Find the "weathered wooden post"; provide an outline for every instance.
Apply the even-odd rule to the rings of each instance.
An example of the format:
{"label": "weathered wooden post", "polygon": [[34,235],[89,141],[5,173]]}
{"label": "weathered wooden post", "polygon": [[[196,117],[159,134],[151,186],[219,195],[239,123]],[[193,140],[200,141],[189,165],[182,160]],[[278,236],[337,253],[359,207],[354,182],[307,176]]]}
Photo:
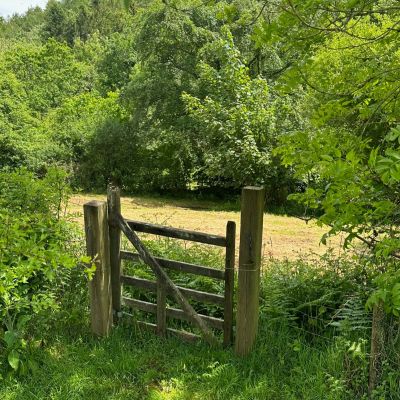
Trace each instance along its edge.
{"label": "weathered wooden post", "polygon": [[237,311],[236,330],[235,351],[237,355],[242,356],[249,354],[254,344],[257,334],[259,314],[259,295],[260,273],[262,242],[263,216],[265,192],[264,188],[248,186],[242,189],[241,208],[241,218],[238,277],[238,302]]}
{"label": "weathered wooden post", "polygon": [[234,286],[234,279],[235,273],[234,269],[235,265],[235,248],[236,228],[236,224],[232,221],[228,221],[226,228],[226,251],[225,274],[225,286],[224,319],[224,341],[223,339],[224,346],[228,346],[232,344],[233,332],[233,322]]}
{"label": "weathered wooden post", "polygon": [[386,315],[382,301],[374,305],[373,310],[372,322],[370,355],[369,376],[369,381],[368,390],[369,398],[373,398],[373,393],[380,381],[382,370],[382,365],[385,342],[385,323]]}
{"label": "weathered wooden post", "polygon": [[114,318],[114,322],[117,323],[121,310],[121,301],[122,291],[120,278],[121,274],[121,260],[120,256],[121,236],[121,232],[115,217],[116,215],[121,213],[120,190],[119,188],[109,184],[107,192],[108,217],[110,252],[111,283],[112,293],[112,301]]}
{"label": "weathered wooden post", "polygon": [[87,253],[93,260],[96,266],[96,270],[93,278],[89,284],[91,319],[91,328],[93,333],[100,336],[104,336],[108,335],[112,327],[112,311],[111,288],[110,270],[109,241],[107,214],[107,206],[106,202],[92,201],[84,205],[84,215],[86,239]]}

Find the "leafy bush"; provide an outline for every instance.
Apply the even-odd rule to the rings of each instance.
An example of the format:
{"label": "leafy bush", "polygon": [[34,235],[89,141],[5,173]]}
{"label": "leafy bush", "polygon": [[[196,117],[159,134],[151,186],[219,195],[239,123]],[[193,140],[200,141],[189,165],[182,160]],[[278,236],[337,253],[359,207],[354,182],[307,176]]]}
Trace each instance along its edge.
{"label": "leafy bush", "polygon": [[302,338],[291,344],[298,352],[303,351],[301,347],[321,345],[334,350],[336,362],[342,362],[341,367],[333,374],[326,370],[326,385],[330,393],[336,394],[338,398],[365,398],[368,379],[368,367],[369,363],[368,352],[369,336],[371,325],[371,314],[365,307],[365,303],[373,288],[373,279],[376,274],[375,269],[351,258],[334,256],[330,251],[320,257],[307,257],[294,261],[280,261],[274,260],[268,263],[262,276],[260,293],[261,299],[260,308],[264,329],[275,329],[276,323],[285,324]]}
{"label": "leafy bush", "polygon": [[38,179],[25,170],[0,173],[0,363],[5,364],[4,369],[24,373],[35,367],[34,361],[29,358],[29,349],[34,343],[35,334],[41,330],[36,325],[39,317],[47,324],[51,317],[51,310],[58,309],[60,297],[60,288],[68,278],[72,269],[77,265],[78,259],[76,252],[69,240],[73,225],[62,217],[62,208],[67,198],[66,174],[59,170],[51,169],[43,179]]}

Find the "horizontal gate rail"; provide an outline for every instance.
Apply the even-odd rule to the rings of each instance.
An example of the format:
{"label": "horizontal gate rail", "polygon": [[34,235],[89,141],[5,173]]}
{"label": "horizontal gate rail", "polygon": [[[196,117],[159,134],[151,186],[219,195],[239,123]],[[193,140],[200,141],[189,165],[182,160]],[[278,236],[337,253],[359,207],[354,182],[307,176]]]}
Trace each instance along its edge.
{"label": "horizontal gate rail", "polygon": [[[157,306],[156,304],[140,300],[123,297],[122,299],[124,304],[129,307],[142,311],[155,314],[157,313]],[[200,318],[210,326],[216,329],[223,330],[224,328],[224,321],[221,319],[204,315],[202,314],[197,314]],[[186,321],[191,321],[190,317],[182,310],[174,308],[166,307],[166,313],[167,317],[178,319]]]}
{"label": "horizontal gate rail", "polygon": [[154,224],[147,223],[131,220],[126,220],[127,223],[132,230],[139,232],[153,234],[160,236],[162,236],[179,239],[222,247],[226,247],[226,238],[222,236],[215,235],[199,232],[181,229]]}
{"label": "horizontal gate rail", "polygon": [[[188,263],[172,260],[162,258],[154,257],[154,258],[162,267],[178,271],[185,272],[217,279],[224,280],[225,278],[225,271],[207,267]],[[133,261],[140,261],[141,259],[140,254],[126,251],[121,251],[120,255],[122,259]]]}
{"label": "horizontal gate rail", "polygon": [[[210,303],[215,304],[220,306],[224,306],[225,301],[225,297],[221,295],[215,294],[177,286],[180,291],[189,298],[197,301]],[[129,276],[121,275],[121,283],[141,289],[143,289],[157,294],[158,287],[157,282],[145,279]],[[168,294],[172,294],[170,290],[166,289]]]}
{"label": "horizontal gate rail", "polygon": [[[201,336],[198,335],[193,333],[181,330],[177,330],[172,328],[166,328],[166,332],[167,332],[176,336],[187,342],[196,342],[200,340],[201,340]],[[153,333],[157,333],[157,324],[141,321],[135,321],[136,326],[137,326]],[[124,312],[123,314],[134,319],[133,315],[127,312]]]}

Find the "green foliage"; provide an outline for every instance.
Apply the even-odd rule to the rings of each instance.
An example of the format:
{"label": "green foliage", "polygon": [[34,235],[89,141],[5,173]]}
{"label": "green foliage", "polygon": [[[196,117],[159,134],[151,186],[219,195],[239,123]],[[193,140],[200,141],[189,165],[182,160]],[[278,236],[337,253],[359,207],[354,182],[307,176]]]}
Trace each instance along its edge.
{"label": "green foliage", "polygon": [[27,10],[25,14],[15,14],[6,20],[0,17],[0,41],[3,45],[8,42],[16,42],[25,40],[38,42],[40,39],[40,32],[41,26],[44,20],[44,15],[43,10],[39,7],[32,7]]}
{"label": "green foliage", "polygon": [[190,114],[194,119],[201,138],[201,145],[204,149],[205,167],[205,175],[216,182],[240,187],[247,184],[254,184],[267,179],[271,160],[270,150],[274,145],[276,139],[274,106],[271,101],[266,81],[260,78],[251,79],[248,70],[242,62],[240,55],[234,44],[232,35],[226,27],[222,32],[222,38],[206,47],[203,51],[212,54],[214,64],[219,64],[219,69],[203,62],[199,64],[199,84],[207,96],[202,100],[184,92],[183,99]]}
{"label": "green foliage", "polygon": [[31,137],[27,132],[38,123],[37,119],[31,115],[27,102],[27,96],[21,84],[13,73],[3,70],[0,76],[0,91],[1,95],[0,100],[0,165],[19,166],[24,165],[27,161],[27,155]]}
{"label": "green foliage", "polygon": [[396,27],[400,11],[393,1],[364,2],[343,0],[321,7],[321,2],[282,2],[282,11],[275,16],[272,23],[262,25],[258,32],[259,43],[271,43],[288,50],[290,62],[278,82],[279,90],[285,93],[307,87],[303,100],[304,104],[300,109],[307,122],[303,129],[281,139],[282,146],[275,152],[282,157],[284,164],[294,169],[295,176],[304,182],[305,190],[290,197],[304,206],[306,215],[316,216],[320,224],[329,227],[329,232],[321,239],[324,243],[328,236],[343,232],[347,235],[343,247],[363,245],[371,262],[380,265],[384,274],[376,279],[377,290],[368,301],[369,306],[384,299],[386,311],[397,313],[397,283],[396,264],[399,257],[399,213],[398,209],[400,149],[398,141],[399,129],[396,125],[399,119],[398,84],[399,33]]}
{"label": "green foliage", "polygon": [[102,46],[102,53],[96,66],[99,77],[101,90],[106,93],[110,91],[115,91],[124,87],[128,84],[130,76],[136,60],[133,44],[132,34],[126,33],[116,33],[105,39],[105,42]]}
{"label": "green foliage", "polygon": [[4,366],[3,372],[12,371],[23,374],[37,367],[30,355],[31,346],[34,344],[32,335],[39,316],[46,316],[45,320],[50,321],[49,311],[59,306],[58,289],[78,261],[67,241],[71,232],[71,226],[61,218],[63,205],[67,195],[65,181],[66,175],[57,170],[50,170],[44,179],[38,180],[23,169],[13,173],[1,172],[0,177],[0,282],[0,361]]}
{"label": "green foliage", "polygon": [[23,43],[14,44],[0,54],[0,69],[1,73],[0,84],[1,99],[0,104],[0,144],[1,150],[0,163],[1,167],[7,166],[12,167],[25,166],[37,171],[45,164],[48,157],[48,148],[54,145],[47,132],[40,128],[41,120],[50,110],[60,106],[67,98],[86,91],[90,89],[90,68],[84,64],[77,61],[71,49],[66,46],[51,40],[45,44]]}
{"label": "green foliage", "polygon": [[377,288],[368,300],[366,305],[370,309],[372,309],[373,305],[378,304],[382,302],[386,312],[389,314],[393,314],[396,318],[400,316],[400,272],[396,265],[390,265],[384,273],[375,278],[375,283]]}
{"label": "green foliage", "polygon": [[2,54],[5,69],[13,73],[21,84],[27,96],[27,102],[29,107],[33,112],[40,113],[46,113],[49,109],[60,106],[65,99],[76,94],[89,90],[91,86],[91,80],[88,73],[89,69],[87,65],[77,62],[70,48],[53,40],[49,40],[43,46],[39,46],[31,44],[19,44]]}
{"label": "green foliage", "polygon": [[[345,327],[343,320],[347,320],[350,326],[362,329],[361,324],[357,324],[351,317],[358,313],[345,312],[349,309],[349,299],[356,299],[364,305],[372,286],[372,279],[378,273],[372,267],[366,268],[362,265],[344,257],[338,259],[329,252],[319,259],[300,259],[296,262],[282,261],[273,261],[268,264],[262,279],[262,307],[264,318],[281,319],[291,322],[296,329],[303,329],[309,333],[311,338],[315,335],[325,335],[329,327],[340,326],[343,330]],[[369,317],[364,310],[363,317],[365,322],[369,323]]]}
{"label": "green foliage", "polygon": [[321,214],[318,219],[320,223],[330,226],[329,235],[344,231],[347,235],[344,245],[348,246],[353,239],[360,239],[379,257],[397,256],[400,243],[398,239],[398,208],[396,207],[399,187],[398,164],[400,153],[398,138],[399,129],[394,129],[383,140],[380,147],[371,147],[370,141],[363,139],[355,140],[347,131],[339,137],[336,133],[323,131],[316,134],[312,140],[302,133],[296,135],[297,140],[285,138],[280,152],[285,163],[299,166],[297,173],[300,178],[307,171],[312,171],[315,178],[309,185],[306,192],[291,196],[304,204],[307,208],[320,210]]}
{"label": "green foliage", "polygon": [[[260,67],[264,55],[255,52],[252,42],[252,12],[258,10],[259,1],[218,2],[214,3],[183,2],[164,3],[155,1],[150,7],[141,10],[135,17],[137,24],[134,43],[137,61],[129,83],[122,95],[125,107],[132,116],[132,124],[140,139],[143,157],[142,164],[147,174],[153,188],[173,189],[193,187],[221,186],[234,187],[249,181],[264,182],[272,176],[278,181],[281,177],[283,168],[271,164],[269,149],[274,146],[275,128],[268,130],[275,121],[268,116],[272,107],[271,96],[265,92],[267,84],[261,77],[255,78],[255,59]],[[214,115],[214,121],[192,115],[195,107],[186,103],[189,99],[202,101],[207,98],[226,110],[223,116]],[[235,108],[235,91],[244,97]],[[240,132],[242,122],[250,125]],[[284,99],[282,109],[292,101]],[[233,70],[238,64],[242,64],[236,74]],[[215,125],[227,124],[220,131]],[[223,151],[225,141],[229,151]],[[223,25],[226,33],[220,34]],[[232,50],[223,48],[226,43]],[[213,106],[211,102],[207,105],[210,110]],[[278,132],[282,126],[278,124]]]}
{"label": "green foliage", "polygon": [[[310,98],[306,101],[310,108],[312,121],[317,125],[321,126],[327,124],[335,126],[352,125],[352,129],[372,138],[377,142],[398,119],[400,114],[397,102],[398,88],[396,84],[397,70],[400,54],[400,47],[395,34],[391,34],[382,40],[375,40],[374,38],[384,36],[391,28],[395,20],[388,16],[377,17],[373,24],[368,17],[357,21],[349,21],[349,25],[355,25],[345,33],[339,33],[333,36],[326,45],[317,49],[311,61],[303,67],[309,71],[304,75],[309,85],[316,89],[309,92]],[[366,53],[372,56],[365,57]]]}
{"label": "green foliage", "polygon": [[[230,3],[224,1],[205,3],[195,1],[166,3],[155,0],[147,4],[140,2],[70,0],[66,1],[49,1],[44,12],[36,11],[3,23],[3,50],[0,56],[0,68],[4,63],[4,71],[15,76],[15,93],[12,97],[13,107],[22,110],[13,117],[16,122],[1,137],[5,151],[3,165],[14,167],[22,165],[36,171],[55,161],[74,172],[76,185],[87,188],[102,187],[108,179],[113,179],[129,190],[183,190],[196,187],[237,187],[246,182],[272,183],[270,202],[282,203],[288,188],[277,190],[277,182],[290,181],[287,173],[270,154],[278,134],[292,130],[294,102],[288,97],[280,99],[273,94],[260,74],[275,56],[274,51],[265,51],[253,42],[253,26],[260,25],[253,19],[262,3],[255,0],[240,0]],[[202,101],[208,96],[225,109],[226,114],[220,122],[230,121],[235,127],[219,132],[194,118],[183,100],[182,93]],[[81,102],[85,94],[99,102],[99,108],[103,111],[102,100],[112,108],[121,107],[122,120],[112,110],[96,117],[88,101]],[[243,66],[234,77],[230,71],[223,48],[223,41],[230,41],[231,56]],[[220,80],[235,78],[222,91],[212,85],[206,74],[224,74]],[[82,108],[63,127],[56,121],[72,104]],[[16,30],[26,22],[27,35],[13,41],[7,32]],[[110,161],[107,156],[111,143],[117,149]],[[231,32],[229,40],[221,32],[222,25]],[[244,98],[235,108],[235,92]],[[220,144],[229,138],[229,153]],[[108,99],[110,91],[114,93],[114,107]],[[244,132],[239,132],[241,122],[248,125]],[[65,139],[73,123],[71,138]]]}
{"label": "green foliage", "polygon": [[355,140],[351,134],[344,133],[341,138],[325,131],[321,134],[317,134],[312,140],[302,133],[296,135],[299,140],[290,142],[287,137],[281,150],[284,162],[298,166],[299,178],[307,171],[312,171],[314,179],[308,182],[308,186],[304,193],[290,196],[301,203],[308,209],[319,211],[318,222],[322,225],[328,225],[331,229],[321,240],[325,241],[328,236],[343,232],[347,234],[343,245],[347,247],[358,239],[367,247],[374,263],[383,266],[383,270],[390,270],[376,280],[378,289],[369,300],[369,306],[383,300],[386,310],[397,315],[399,308],[398,287],[400,278],[396,272],[396,262],[392,267],[393,259],[398,259],[400,246],[398,224],[399,212],[398,208],[399,180],[398,172],[400,156],[399,129],[395,128],[382,140],[380,147],[371,147],[369,140]]}
{"label": "green foliage", "polygon": [[125,11],[123,6],[122,1],[96,0],[65,0],[61,1],[49,0],[44,13],[44,23],[41,29],[41,34],[44,40],[51,38],[61,42],[65,42],[72,46],[76,40],[87,40],[90,36],[96,32],[100,32],[103,36],[108,36],[115,32],[119,32],[123,30],[124,26],[130,22],[130,13]]}
{"label": "green foliage", "polygon": [[[126,121],[126,116],[124,111],[117,102],[117,94],[111,92],[104,98],[98,95],[88,93],[77,95],[66,100],[62,106],[50,112],[40,128],[43,135],[48,135],[51,141],[46,149],[44,149],[42,158],[49,164],[54,163],[60,163],[69,167],[75,174],[75,184],[86,188],[105,187],[110,179],[118,180],[121,168],[126,175],[136,159],[132,156],[134,149],[129,157],[119,146],[129,146],[128,140],[122,135]],[[109,149],[113,149],[111,155]]]}

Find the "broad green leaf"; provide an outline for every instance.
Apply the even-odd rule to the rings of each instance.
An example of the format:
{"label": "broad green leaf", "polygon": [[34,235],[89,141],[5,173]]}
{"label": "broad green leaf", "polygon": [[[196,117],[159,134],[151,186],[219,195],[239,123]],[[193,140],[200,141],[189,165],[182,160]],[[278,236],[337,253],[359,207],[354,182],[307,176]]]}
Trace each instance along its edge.
{"label": "broad green leaf", "polygon": [[20,356],[18,352],[16,350],[12,350],[8,355],[8,357],[7,357],[9,365],[16,371],[18,368],[20,360]]}

